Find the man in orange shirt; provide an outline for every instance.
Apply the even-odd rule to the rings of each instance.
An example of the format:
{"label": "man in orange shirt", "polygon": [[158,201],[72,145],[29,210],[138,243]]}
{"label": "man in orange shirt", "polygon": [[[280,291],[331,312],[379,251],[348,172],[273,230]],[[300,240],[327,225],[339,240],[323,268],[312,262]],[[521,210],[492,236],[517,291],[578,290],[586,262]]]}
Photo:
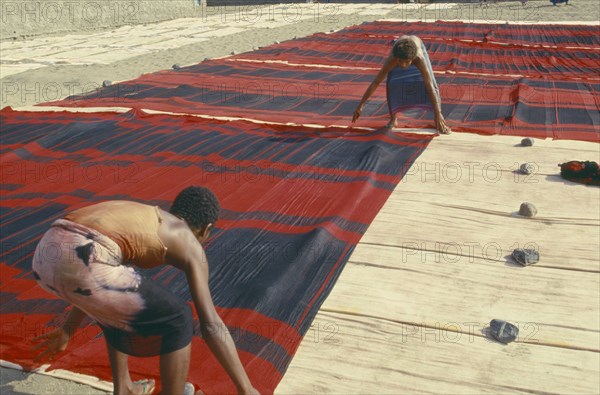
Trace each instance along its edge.
{"label": "man in orange shirt", "polygon": [[151,280],[144,277],[134,267],[149,268],[166,263],[184,271],[206,343],[234,382],[239,392],[245,394],[257,394],[242,365],[231,337],[215,309],[208,285],[209,273],[207,260],[201,244],[208,236],[217,218],[220,208],[217,199],[211,191],[202,187],[188,187],[178,194],[169,212],[156,207],[129,201],[108,201],[79,209],[54,222],[38,244],[33,259],[33,274],[41,287],[74,305],[60,328],[38,338],[39,343],[33,349],[42,350],[37,359],[51,357],[66,349],[68,343],[86,314],[97,321],[105,336],[113,377],[115,394],[148,394],[154,391],[154,381],[131,382],[128,367],[128,355],[146,357],[160,354],[160,374],[163,393],[171,395],[184,393],[190,360],[193,327],[191,310],[187,304]]}

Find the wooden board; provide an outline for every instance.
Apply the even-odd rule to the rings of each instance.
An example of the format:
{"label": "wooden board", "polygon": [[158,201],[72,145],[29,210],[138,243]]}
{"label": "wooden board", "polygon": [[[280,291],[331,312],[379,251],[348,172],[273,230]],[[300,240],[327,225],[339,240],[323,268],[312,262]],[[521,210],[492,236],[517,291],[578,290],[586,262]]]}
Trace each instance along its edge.
{"label": "wooden board", "polygon": [[[522,343],[504,345],[476,336],[458,335],[451,332],[415,329],[412,333],[409,326],[404,330],[396,323],[374,318],[331,313],[320,313],[315,321],[322,328],[319,336],[307,336],[276,392],[280,394],[334,393],[353,394],[415,394],[430,393],[459,394],[542,393],[597,394],[600,388],[598,382],[599,361],[597,353]],[[339,328],[337,333],[323,329],[335,325]]]}
{"label": "wooden board", "polygon": [[451,256],[436,262],[432,259],[425,260],[423,255],[393,247],[369,246],[365,245],[357,250],[343,272],[333,292],[322,307],[322,311],[330,311],[391,320],[396,322],[433,328],[437,327],[464,333],[475,332],[482,336],[482,330],[493,319],[504,319],[520,327],[519,341],[600,352],[600,299],[595,296],[600,288],[600,273],[570,272],[566,275],[561,270],[538,267],[519,268],[502,265],[491,265],[479,259]]}
{"label": "wooden board", "polygon": [[[536,247],[541,255],[539,266],[600,272],[600,188],[572,183],[561,179],[556,164],[574,159],[599,161],[599,145],[592,143],[536,140],[534,147],[515,147],[521,138],[456,134],[435,139],[407,174],[362,239],[364,243],[411,247],[426,250],[470,251],[472,255],[491,261],[505,262],[514,248]],[[539,171],[529,177],[514,173],[519,157],[526,157],[521,161],[536,163]],[[521,202],[532,202],[538,208],[538,215],[532,219],[517,215]]]}
{"label": "wooden board", "polygon": [[[600,188],[576,184],[560,179],[558,164],[570,160],[600,160],[599,144],[566,141],[536,140],[533,147],[519,147],[520,137],[480,136],[457,133],[435,139],[405,176],[364,236],[300,347],[277,391],[281,394],[304,393],[600,393]],[[521,333],[517,341],[505,346],[487,339],[485,328],[494,317],[518,324]],[[540,263],[527,267],[516,266],[508,256],[516,247],[535,247],[541,253]],[[538,216],[526,219],[516,214],[522,201],[537,205]],[[537,171],[529,177],[514,172],[523,162],[536,163]]]}

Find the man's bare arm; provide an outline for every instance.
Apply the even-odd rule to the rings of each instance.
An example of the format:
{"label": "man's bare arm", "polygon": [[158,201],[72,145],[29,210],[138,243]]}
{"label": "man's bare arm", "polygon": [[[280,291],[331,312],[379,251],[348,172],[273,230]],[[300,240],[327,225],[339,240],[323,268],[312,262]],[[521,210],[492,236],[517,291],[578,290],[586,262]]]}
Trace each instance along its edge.
{"label": "man's bare arm", "polygon": [[414,64],[419,70],[421,72],[426,90],[434,108],[434,114],[437,131],[444,134],[450,133],[451,129],[447,125],[441,111],[441,100],[438,92],[435,87],[434,80],[435,77],[431,74],[423,58],[419,58]]}
{"label": "man's bare arm", "polygon": [[423,77],[424,84],[429,97],[434,107],[434,111],[437,115],[441,115],[441,105],[437,90],[435,88],[434,81],[433,83],[435,77],[431,75],[431,74],[425,63],[425,59],[420,59],[414,63],[419,70]]}
{"label": "man's bare arm", "polygon": [[185,227],[167,232],[161,232],[160,236],[167,250],[167,256],[168,262],[185,273],[193,300],[201,325],[203,336],[207,344],[219,362],[226,371],[238,389],[239,393],[246,394],[254,394],[258,393],[252,386],[240,360],[233,340],[225,325],[215,310],[208,284],[209,274],[207,260],[202,247],[189,228]]}
{"label": "man's bare arm", "polygon": [[34,361],[40,361],[48,358],[52,358],[57,354],[65,350],[70,340],[71,339],[84,318],[86,317],[86,313],[74,306],[73,306],[61,327],[33,339],[36,344],[32,347],[32,351],[42,350],[34,357]]}
{"label": "man's bare arm", "polygon": [[360,117],[363,107],[370,97],[376,90],[380,84],[386,77],[389,72],[395,67],[395,61],[392,54],[386,59],[386,61],[363,95],[363,96],[353,115],[352,124]]}

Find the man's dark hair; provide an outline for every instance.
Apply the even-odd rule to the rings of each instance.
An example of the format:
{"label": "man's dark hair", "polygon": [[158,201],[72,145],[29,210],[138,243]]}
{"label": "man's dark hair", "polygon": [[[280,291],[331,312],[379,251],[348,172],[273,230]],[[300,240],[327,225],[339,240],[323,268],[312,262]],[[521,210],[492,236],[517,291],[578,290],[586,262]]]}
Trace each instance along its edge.
{"label": "man's dark hair", "polygon": [[417,47],[415,43],[411,40],[403,39],[405,40],[399,40],[395,42],[393,49],[393,56],[400,59],[405,60],[412,60],[416,57],[417,51]]}
{"label": "man's dark hair", "polygon": [[220,205],[217,198],[210,189],[204,187],[190,186],[181,191],[175,199],[170,209],[170,213],[184,219],[191,228],[203,229],[209,224],[214,224],[217,220],[220,209]]}

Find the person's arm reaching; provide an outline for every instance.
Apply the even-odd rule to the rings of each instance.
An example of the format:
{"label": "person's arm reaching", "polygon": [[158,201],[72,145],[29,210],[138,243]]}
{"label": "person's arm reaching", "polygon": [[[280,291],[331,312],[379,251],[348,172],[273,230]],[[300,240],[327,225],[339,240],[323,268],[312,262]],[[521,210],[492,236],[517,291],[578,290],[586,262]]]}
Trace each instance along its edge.
{"label": "person's arm reaching", "polygon": [[219,362],[224,368],[233,381],[240,393],[253,393],[250,381],[242,365],[237,352],[236,347],[227,328],[217,313],[213,304],[208,285],[208,267],[205,262],[203,265],[188,265],[185,271],[188,282],[200,321],[203,337],[211,350]]}
{"label": "person's arm reaching", "polygon": [[252,386],[239,358],[235,344],[225,325],[217,313],[214,306],[208,284],[209,274],[207,260],[201,245],[190,230],[186,228],[177,230],[169,238],[160,237],[167,248],[167,257],[170,263],[184,272],[186,276],[195,307],[200,320],[203,337],[214,355],[226,371],[236,386],[240,394],[259,394]]}
{"label": "person's arm reaching", "polygon": [[36,362],[44,359],[47,357],[51,360],[56,354],[65,350],[70,340],[73,336],[79,326],[86,315],[83,311],[73,306],[62,326],[50,332],[34,338],[33,341],[38,343],[32,347],[32,351],[43,349],[34,359]]}
{"label": "person's arm reaching", "polygon": [[392,55],[390,55],[378,73],[365,92],[362,98],[353,115],[352,123],[356,122],[362,113],[363,107],[370,97],[376,90],[379,85],[391,70],[395,67],[394,63],[394,59]]}
{"label": "person's arm reaching", "polygon": [[434,117],[437,131],[445,134],[450,133],[451,129],[447,125],[441,111],[441,105],[439,93],[434,83],[434,76],[430,72],[429,68],[428,68],[424,59],[420,59],[414,62],[415,66],[419,69],[423,77],[424,84],[429,97],[433,105],[434,111]]}

